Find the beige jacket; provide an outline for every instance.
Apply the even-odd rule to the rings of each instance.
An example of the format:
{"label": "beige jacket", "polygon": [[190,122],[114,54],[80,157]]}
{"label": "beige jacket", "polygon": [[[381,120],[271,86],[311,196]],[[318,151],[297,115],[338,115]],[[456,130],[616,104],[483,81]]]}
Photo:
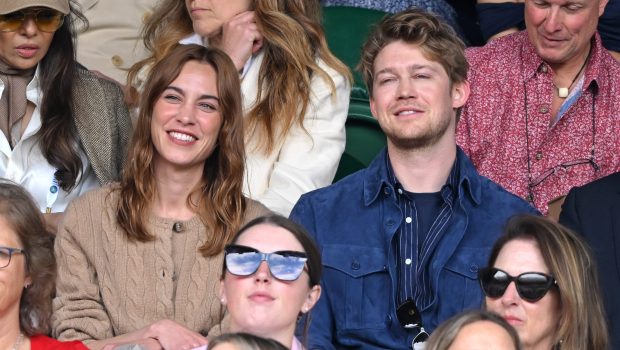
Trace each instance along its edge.
{"label": "beige jacket", "polygon": [[89,28],[85,31],[78,31],[76,38],[77,60],[89,69],[99,71],[123,84],[126,83],[127,69],[137,61],[145,58],[149,55],[142,42],[140,32],[144,23],[150,16],[158,0],[77,0],[83,13],[89,21]]}
{"label": "beige jacket", "polygon": [[[212,327],[219,323],[221,310],[218,294],[223,254],[206,258],[196,250],[210,233],[197,217],[182,223],[183,231],[176,234],[172,229],[175,220],[150,216],[146,228],[157,238],[151,242],[130,242],[116,222],[115,210],[119,195],[109,186],[85,194],[69,206],[56,238],[55,253],[58,264],[57,295],[53,303],[54,314],[52,318],[53,336],[63,340],[81,340],[86,341],[104,339],[134,331],[161,319],[170,319],[203,334],[207,334]],[[245,221],[267,213],[267,209],[259,203],[249,200]]]}

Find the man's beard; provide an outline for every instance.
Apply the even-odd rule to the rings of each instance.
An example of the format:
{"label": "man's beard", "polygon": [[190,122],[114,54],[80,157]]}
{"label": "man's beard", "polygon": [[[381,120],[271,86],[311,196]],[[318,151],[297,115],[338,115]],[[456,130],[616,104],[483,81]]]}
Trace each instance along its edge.
{"label": "man's beard", "polygon": [[429,148],[435,145],[445,134],[450,126],[451,118],[443,118],[439,124],[431,126],[424,134],[413,136],[415,137],[404,137],[395,133],[386,133],[387,137],[392,144],[399,149],[404,150],[419,150]]}

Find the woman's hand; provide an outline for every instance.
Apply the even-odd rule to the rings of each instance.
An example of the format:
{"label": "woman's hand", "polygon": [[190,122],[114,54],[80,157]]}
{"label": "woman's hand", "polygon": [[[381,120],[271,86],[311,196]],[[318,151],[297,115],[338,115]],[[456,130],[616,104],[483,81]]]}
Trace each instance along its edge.
{"label": "woman's hand", "polygon": [[222,35],[218,47],[228,54],[238,70],[241,71],[248,59],[262,47],[263,43],[263,37],[256,23],[254,11],[245,11],[235,16],[223,25],[222,30]]}
{"label": "woman's hand", "polygon": [[185,327],[171,320],[160,320],[149,326],[147,332],[147,337],[150,338],[156,339],[164,350],[189,350],[204,345],[208,343],[207,339],[198,333],[188,329]]}

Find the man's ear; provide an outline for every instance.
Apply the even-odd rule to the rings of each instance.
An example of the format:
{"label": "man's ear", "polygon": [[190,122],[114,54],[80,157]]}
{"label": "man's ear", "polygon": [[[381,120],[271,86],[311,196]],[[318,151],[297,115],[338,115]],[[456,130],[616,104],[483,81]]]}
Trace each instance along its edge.
{"label": "man's ear", "polygon": [[598,11],[599,17],[603,15],[605,8],[608,2],[608,0],[600,0],[599,3],[598,8],[599,6]]}
{"label": "man's ear", "polygon": [[371,96],[369,99],[369,104],[371,113],[375,119],[377,119],[376,108],[376,106],[373,98]]}
{"label": "man's ear", "polygon": [[320,285],[316,285],[312,287],[308,293],[306,300],[302,306],[301,312],[304,314],[311,310],[317,302],[319,300],[321,293],[321,289]]}
{"label": "man's ear", "polygon": [[467,101],[469,97],[470,93],[470,87],[469,83],[466,79],[465,81],[458,83],[453,83],[452,90],[452,108],[456,109],[462,107]]}

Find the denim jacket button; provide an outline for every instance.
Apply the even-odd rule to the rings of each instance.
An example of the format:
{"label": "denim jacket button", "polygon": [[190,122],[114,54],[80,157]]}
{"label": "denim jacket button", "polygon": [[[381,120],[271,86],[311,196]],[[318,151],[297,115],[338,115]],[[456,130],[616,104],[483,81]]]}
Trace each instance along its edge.
{"label": "denim jacket button", "polygon": [[359,270],[360,268],[360,263],[357,261],[353,261],[351,265],[351,268],[354,270]]}
{"label": "denim jacket button", "polygon": [[392,219],[388,219],[386,222],[387,227],[388,226],[392,226],[394,222],[393,221]]}
{"label": "denim jacket button", "polygon": [[391,189],[388,187],[384,187],[384,191],[383,191],[386,196],[389,196],[391,193]]}
{"label": "denim jacket button", "polygon": [[470,267],[470,272],[477,273],[479,268],[477,264],[471,264]]}

